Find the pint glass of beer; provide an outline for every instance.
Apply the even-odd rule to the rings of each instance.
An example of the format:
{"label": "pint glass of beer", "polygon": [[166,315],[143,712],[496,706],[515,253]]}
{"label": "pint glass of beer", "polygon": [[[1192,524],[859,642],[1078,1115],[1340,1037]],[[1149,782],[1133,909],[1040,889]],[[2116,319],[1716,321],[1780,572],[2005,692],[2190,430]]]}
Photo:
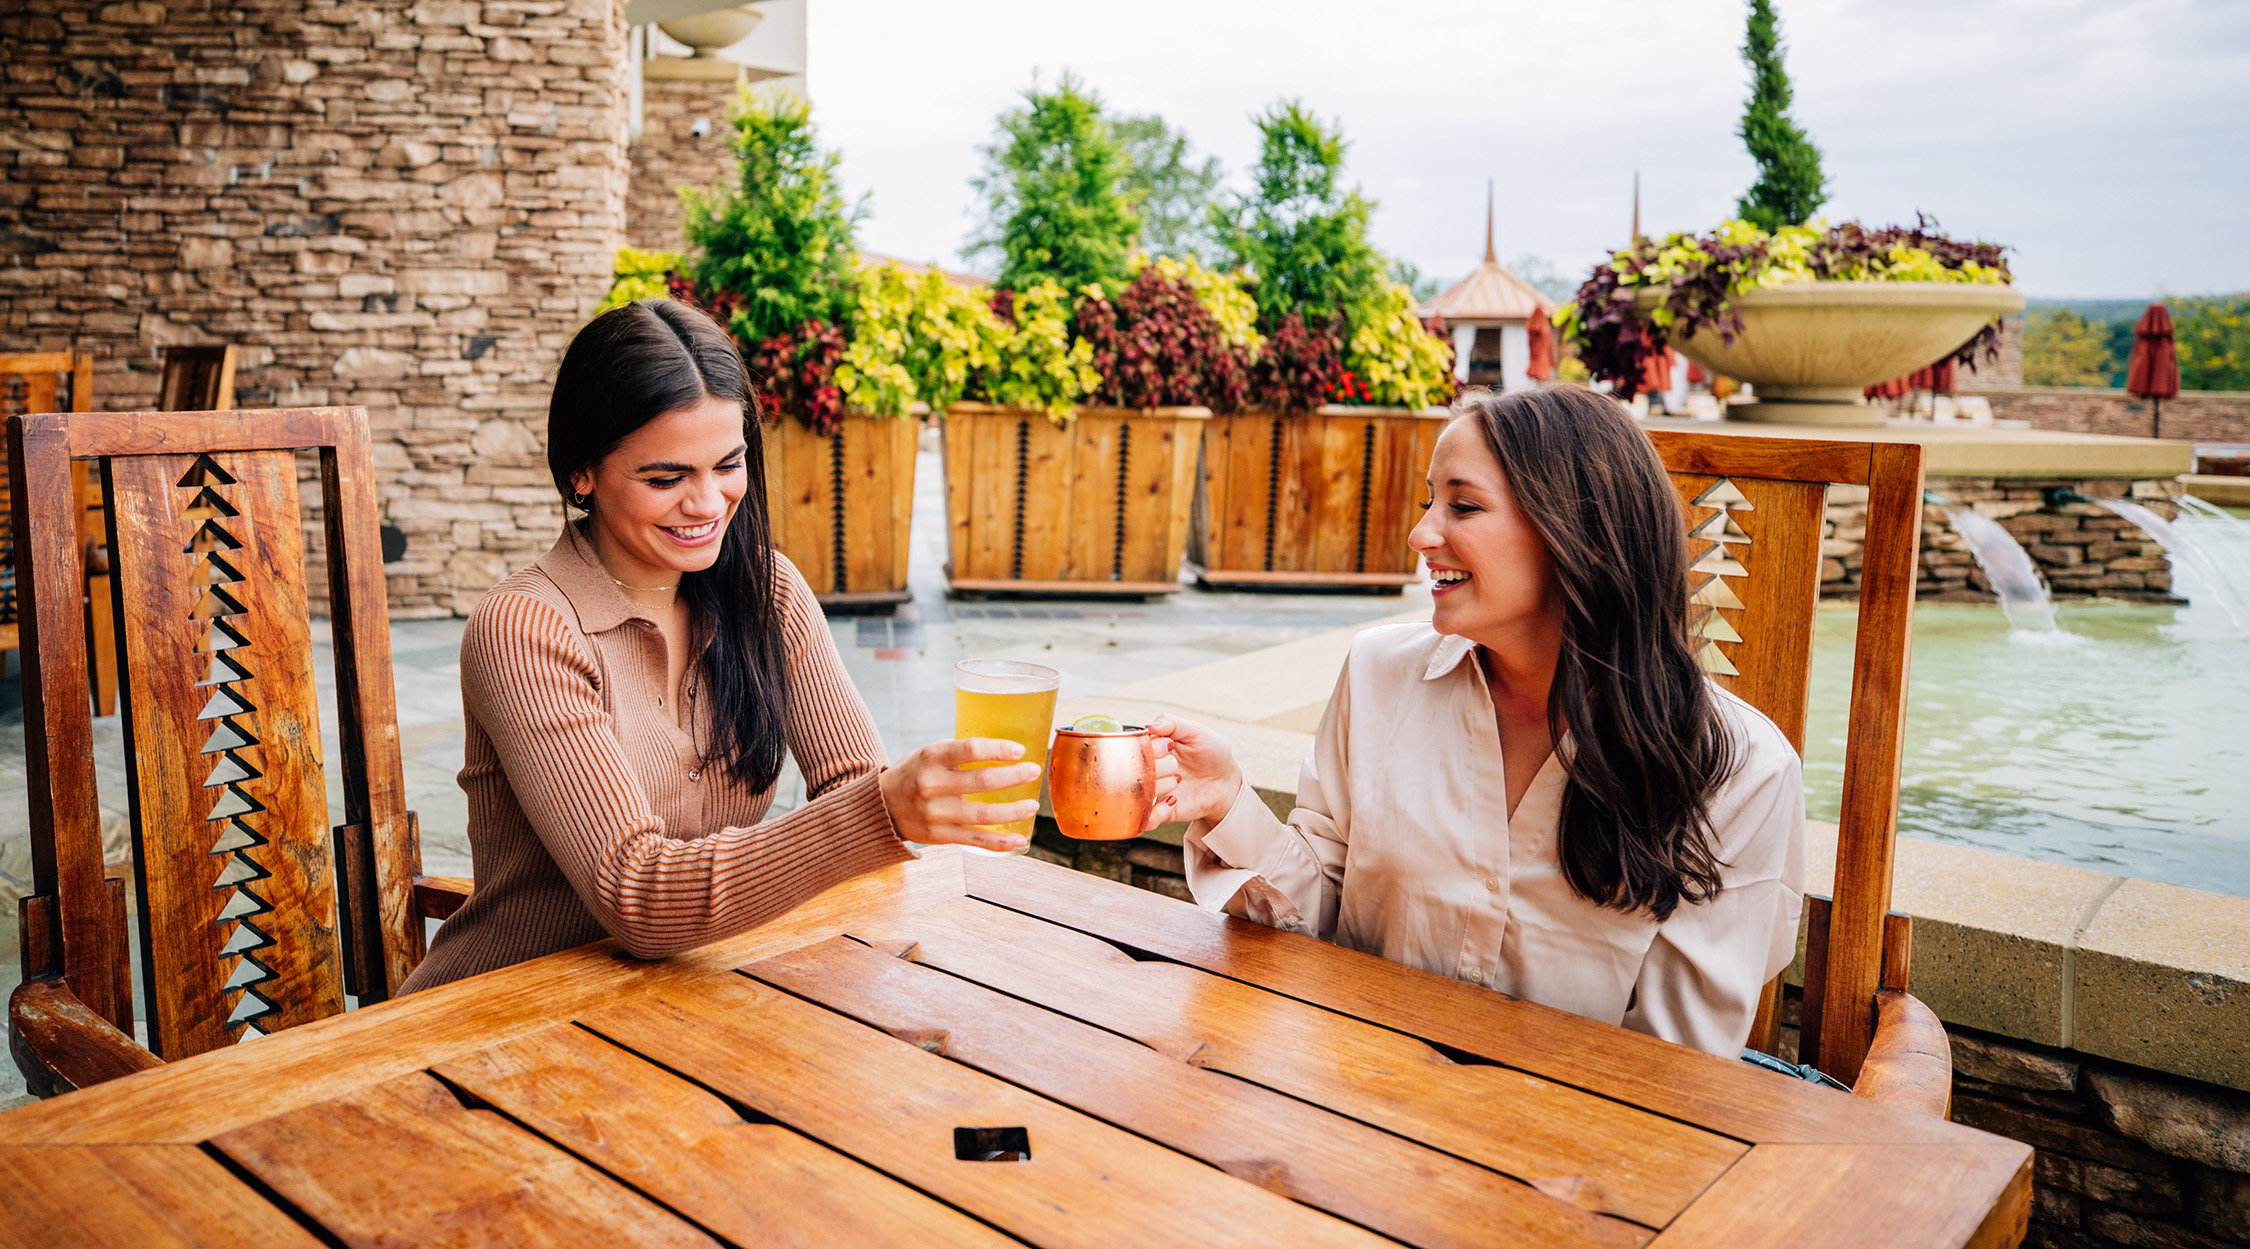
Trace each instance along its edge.
{"label": "pint glass of beer", "polygon": [[[1059,679],[1057,671],[1040,665],[1006,660],[972,659],[958,662],[955,672],[956,712],[956,738],[993,738],[1014,741],[1026,747],[1022,761],[1046,765]],[[968,795],[970,802],[1002,803],[1039,798],[1041,782],[1036,780],[1006,789]],[[1034,820],[1027,819],[996,827],[997,831],[1023,836],[1028,844]],[[997,764],[969,764],[971,768],[1001,766]]]}

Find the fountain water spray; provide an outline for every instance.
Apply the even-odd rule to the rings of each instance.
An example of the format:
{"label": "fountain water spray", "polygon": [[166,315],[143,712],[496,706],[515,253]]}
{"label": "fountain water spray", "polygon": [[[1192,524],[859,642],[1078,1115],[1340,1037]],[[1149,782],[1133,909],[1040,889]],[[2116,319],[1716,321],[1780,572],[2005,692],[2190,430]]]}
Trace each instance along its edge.
{"label": "fountain water spray", "polygon": [[2201,596],[2217,606],[2238,630],[2250,628],[2250,604],[2245,603],[2244,590],[2183,527],[2174,525],[2142,505],[2123,499],[2091,499],[2078,496],[2066,501],[2091,503],[2124,518],[2161,544],[2173,561],[2175,572],[2186,571],[2194,589],[2203,593],[2187,595],[2192,602]]}
{"label": "fountain water spray", "polygon": [[1941,496],[1926,493],[1928,500],[1944,508],[1953,526],[1968,546],[2000,601],[2000,605],[2012,631],[2031,633],[2059,633],[2053,606],[2029,556],[2004,527],[1970,507],[1951,504]]}

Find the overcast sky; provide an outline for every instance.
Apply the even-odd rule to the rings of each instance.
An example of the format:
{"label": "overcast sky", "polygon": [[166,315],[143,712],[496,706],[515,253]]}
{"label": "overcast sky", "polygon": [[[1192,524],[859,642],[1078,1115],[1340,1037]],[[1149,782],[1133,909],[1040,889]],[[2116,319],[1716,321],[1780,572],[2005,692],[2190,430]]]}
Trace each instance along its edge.
{"label": "overcast sky", "polygon": [[[1500,256],[1542,255],[1575,276],[1627,237],[1632,171],[1641,170],[1644,230],[1710,229],[1754,176],[1734,130],[1746,91],[1741,0],[1292,0],[1141,0],[1119,5],[1060,0],[811,0],[809,88],[825,144],[841,149],[848,192],[873,194],[864,248],[954,264],[972,223],[969,185],[996,118],[1032,80],[1077,71],[1115,112],[1160,114],[1238,175],[1256,156],[1251,113],[1289,96],[1344,124],[1352,176],[1376,202],[1376,245],[1448,281],[1480,260],[1486,177],[1497,179]],[[2250,4],[2239,0],[1779,0],[1797,117],[1823,151],[1833,196],[1823,215],[1881,224],[1933,213],[1950,233],[2008,243],[2019,287],[2035,297],[2131,297],[2250,290]]]}

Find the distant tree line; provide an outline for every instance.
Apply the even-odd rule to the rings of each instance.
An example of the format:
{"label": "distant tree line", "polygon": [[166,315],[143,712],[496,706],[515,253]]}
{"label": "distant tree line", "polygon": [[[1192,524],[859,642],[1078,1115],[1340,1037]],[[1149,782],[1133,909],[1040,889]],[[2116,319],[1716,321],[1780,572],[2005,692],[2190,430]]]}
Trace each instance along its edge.
{"label": "distant tree line", "polygon": [[[2057,303],[2034,307],[2027,317],[2024,338],[2024,381],[2026,385],[2123,387],[2141,304],[2118,308],[2105,300],[2103,306],[2075,308]],[[2250,390],[2250,292],[2223,295],[2166,299],[2173,320],[2183,390]]]}

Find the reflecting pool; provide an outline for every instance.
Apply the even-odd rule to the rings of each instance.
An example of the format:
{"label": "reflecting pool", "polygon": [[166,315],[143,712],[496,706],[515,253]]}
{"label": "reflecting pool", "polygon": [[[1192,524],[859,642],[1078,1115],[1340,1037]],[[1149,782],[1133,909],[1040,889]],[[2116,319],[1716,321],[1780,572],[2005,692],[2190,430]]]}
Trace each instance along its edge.
{"label": "reflecting pool", "polygon": [[[1916,610],[1899,827],[1901,834],[1956,842],[2152,880],[2250,897],[2250,638],[2204,608],[2065,602],[2058,605],[2059,634],[2011,633],[1998,607],[1930,604]],[[1807,803],[1812,819],[1837,819],[1856,610],[1824,610],[1818,618],[1807,743]]]}

